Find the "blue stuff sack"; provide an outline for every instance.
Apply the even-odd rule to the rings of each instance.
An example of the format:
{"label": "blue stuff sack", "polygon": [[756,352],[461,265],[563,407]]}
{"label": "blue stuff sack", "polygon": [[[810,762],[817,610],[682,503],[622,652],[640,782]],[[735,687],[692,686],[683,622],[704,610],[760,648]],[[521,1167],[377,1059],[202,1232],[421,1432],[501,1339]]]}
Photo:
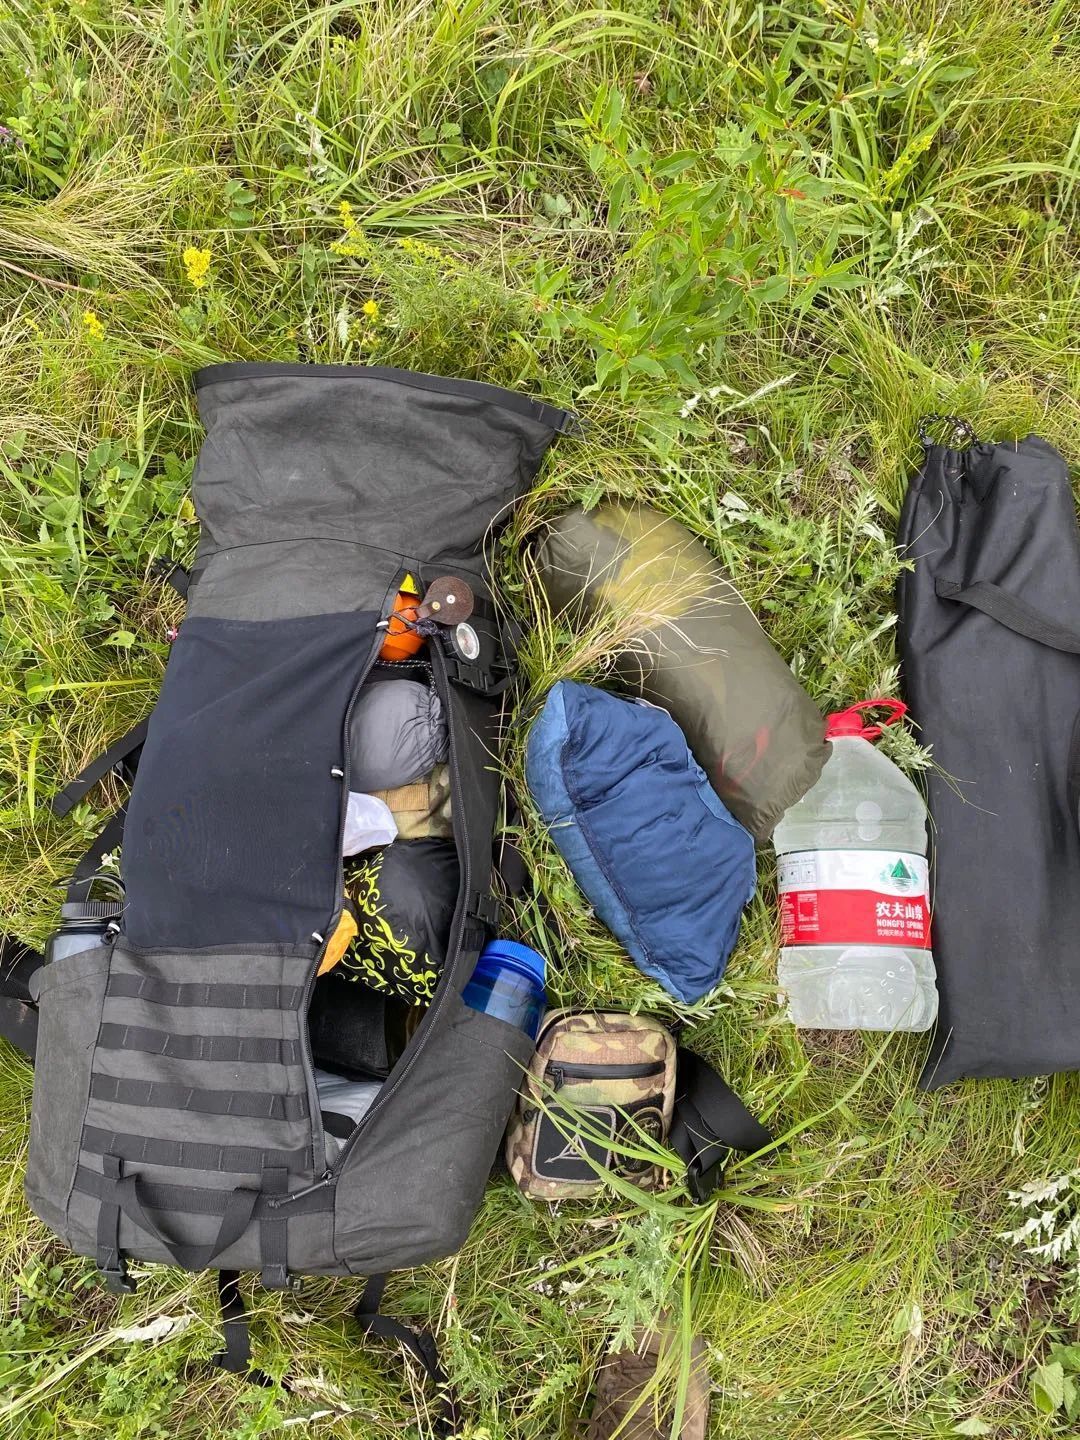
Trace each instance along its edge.
{"label": "blue stuff sack", "polygon": [[739,934],[742,911],[754,894],[756,879],[754,843],[749,833],[728,813],[689,750],[681,730],[667,712],[647,704],[625,700],[591,686],[563,680],[553,687],[527,741],[527,785],[556,845],[593,908],[643,972],[683,1003],[694,1003],[718,984]]}

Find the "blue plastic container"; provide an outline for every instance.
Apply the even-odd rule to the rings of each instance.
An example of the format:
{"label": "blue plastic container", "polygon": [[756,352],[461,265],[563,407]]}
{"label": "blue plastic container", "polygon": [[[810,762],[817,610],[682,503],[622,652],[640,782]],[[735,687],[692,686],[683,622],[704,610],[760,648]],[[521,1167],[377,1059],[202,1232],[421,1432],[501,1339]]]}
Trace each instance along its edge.
{"label": "blue plastic container", "polygon": [[498,939],[488,943],[480,956],[472,977],[461,994],[464,1003],[476,1010],[499,1018],[521,1029],[535,1040],[546,1004],[544,957],[528,946],[511,940]]}

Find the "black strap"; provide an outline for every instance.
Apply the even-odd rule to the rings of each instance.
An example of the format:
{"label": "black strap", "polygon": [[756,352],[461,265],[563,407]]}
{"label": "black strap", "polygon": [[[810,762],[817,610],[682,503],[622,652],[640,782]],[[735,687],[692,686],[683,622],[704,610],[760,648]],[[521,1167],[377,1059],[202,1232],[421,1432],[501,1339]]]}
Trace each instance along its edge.
{"label": "black strap", "polygon": [[38,1028],[38,1012],[36,1006],[10,996],[0,996],[0,1036],[26,1057],[32,1064],[35,1060]]}
{"label": "black strap", "polygon": [[400,1322],[378,1312],[389,1276],[382,1274],[369,1277],[353,1316],[368,1334],[393,1340],[405,1347],[419,1363],[435,1387],[439,1408],[434,1418],[433,1433],[442,1440],[457,1434],[461,1424],[459,1409],[439,1359],[436,1342],[429,1332],[414,1331]]}
{"label": "black strap", "polygon": [[145,719],[138,724],[91,761],[66,785],[51,798],[50,803],[53,812],[60,817],[67,815],[85,796],[94,785],[98,783],[125,761],[129,762],[132,775],[138,764],[130,761],[135,752],[140,750],[146,739],[149,720]]}
{"label": "black strap", "polygon": [[183,1084],[111,1076],[97,1073],[91,1077],[91,1098],[132,1106],[170,1109],[210,1115],[279,1120],[303,1120],[309,1114],[306,1094],[279,1094],[267,1092],[204,1089]]}
{"label": "black strap", "polygon": [[936,445],[930,430],[947,425],[945,445],[955,447],[961,445],[974,445],[978,443],[975,430],[967,420],[959,417],[934,413],[929,413],[920,420],[918,428],[919,437],[924,446],[928,449]]}
{"label": "black strap", "polygon": [[217,1283],[224,1347],[214,1358],[215,1365],[227,1372],[242,1375],[251,1383],[266,1387],[274,1386],[273,1380],[262,1371],[251,1368],[251,1348],[250,1327],[246,1309],[239,1288],[239,1272],[232,1270],[220,1270]]}
{"label": "black strap", "polygon": [[1036,642],[1066,653],[1080,654],[1080,633],[1051,619],[994,583],[980,581],[964,587],[960,582],[937,577],[934,589],[938,597],[970,606],[1017,633]]}
{"label": "black strap", "polygon": [[721,1183],[725,1164],[730,1150],[752,1153],[770,1144],[773,1137],[751,1114],[718,1074],[694,1052],[679,1046],[677,1063],[677,1092],[669,1143],[687,1166],[687,1187],[696,1203],[704,1203]]}
{"label": "black strap", "polygon": [[[114,771],[130,783],[138,768],[140,754],[147,737],[149,721],[148,716],[111,744],[90,762],[50,800],[51,809],[59,818],[67,815],[97,783]],[[190,574],[182,565],[168,557],[159,557],[151,567],[151,574],[163,583],[168,584],[182,599],[187,597],[190,581]]]}
{"label": "black strap", "polygon": [[106,1154],[103,1158],[103,1177],[111,1186],[112,1198],[101,1202],[98,1213],[96,1240],[96,1263],[105,1279],[107,1287],[111,1293],[132,1293],[136,1288],[133,1280],[128,1276],[125,1259],[120,1249],[120,1208],[116,1191],[123,1174],[123,1162],[119,1157]]}
{"label": "black strap", "polygon": [[[282,1209],[271,1209],[264,1212],[260,1220],[261,1282],[266,1288],[279,1290],[293,1288],[288,1269],[287,1244],[287,1229],[288,1217]],[[289,1173],[287,1169],[270,1167],[263,1171],[263,1193],[270,1195],[285,1195],[288,1190]]]}
{"label": "black strap", "polygon": [[216,1036],[186,1035],[139,1026],[107,1022],[100,1027],[97,1047],[107,1050],[127,1050],[188,1060],[237,1062],[244,1063],[296,1064],[300,1062],[300,1042],[269,1037],[220,1035]]}
{"label": "black strap", "polygon": [[509,828],[519,825],[521,821],[521,811],[507,784],[504,788],[506,799],[506,810],[504,826],[495,839],[493,855],[493,871],[500,881],[507,895],[514,899],[520,899],[531,888],[531,876],[517,841],[508,833]]}
{"label": "black strap", "polygon": [[252,1220],[260,1193],[256,1188],[238,1187],[229,1192],[217,1234],[210,1244],[196,1245],[180,1242],[169,1236],[148,1212],[143,1183],[139,1175],[122,1175],[115,1182],[114,1191],[116,1202],[130,1220],[155,1238],[168,1252],[178,1267],[191,1270],[207,1269],[216,1256],[239,1240]]}
{"label": "black strap", "polygon": [[197,983],[174,983],[150,976],[119,972],[110,975],[107,993],[109,997],[131,998],[170,1007],[187,1008],[224,1008],[250,1010],[289,1010],[297,1008],[303,996],[303,987],[219,982]]}
{"label": "black strap", "polygon": [[69,881],[66,892],[66,902],[76,903],[85,897],[86,889],[100,870],[104,857],[112,851],[122,846],[126,810],[122,805],[114,815],[107,820],[89,848],[78,863]]}
{"label": "black strap", "polygon": [[0,935],[0,994],[29,1003],[34,999],[30,984],[44,962],[44,956],[11,935]]}

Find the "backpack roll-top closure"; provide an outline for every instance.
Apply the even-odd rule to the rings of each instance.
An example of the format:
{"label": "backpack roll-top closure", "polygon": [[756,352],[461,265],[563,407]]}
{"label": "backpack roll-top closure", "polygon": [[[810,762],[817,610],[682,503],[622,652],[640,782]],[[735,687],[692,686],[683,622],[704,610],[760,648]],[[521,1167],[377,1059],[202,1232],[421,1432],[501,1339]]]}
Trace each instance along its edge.
{"label": "backpack roll-top closure", "polygon": [[[350,367],[222,366],[197,381],[207,436],[192,485],[203,532],[187,607],[146,736],[125,819],[122,859],[127,902],[116,941],[57,963],[43,978],[28,1193],[38,1214],[122,1288],[125,1257],[203,1268],[259,1271],[267,1284],[285,1284],[290,1273],[341,1273],[413,1264],[449,1252],[465,1238],[532,1045],[518,1029],[465,1008],[459,995],[491,930],[491,843],[499,806],[498,720],[507,672],[483,569],[487,530],[530,481],[564,413],[489,386]],[[306,1021],[320,959],[342,911],[342,837],[348,786],[346,727],[353,701],[372,670],[398,587],[408,571],[423,580],[462,574],[476,595],[479,656],[462,660],[446,631],[428,640],[430,667],[449,722],[453,832],[462,877],[444,969],[432,1004],[364,1119],[329,1166]]]}
{"label": "backpack roll-top closure", "polygon": [[566,413],[497,387],[374,367],[337,367],[239,364],[213,367],[196,375],[200,414],[207,431],[192,485],[202,529],[188,614],[259,620],[377,608],[383,556],[436,564],[435,575],[463,568],[480,575],[484,537],[525,490]]}

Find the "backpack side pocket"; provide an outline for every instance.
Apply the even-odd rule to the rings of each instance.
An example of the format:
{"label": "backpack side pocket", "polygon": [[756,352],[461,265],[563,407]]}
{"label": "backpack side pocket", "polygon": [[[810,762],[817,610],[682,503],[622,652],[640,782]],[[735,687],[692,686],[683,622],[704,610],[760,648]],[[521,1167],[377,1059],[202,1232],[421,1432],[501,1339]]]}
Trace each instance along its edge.
{"label": "backpack side pocket", "polygon": [[89,1098],[92,1065],[112,959],[111,945],[99,945],[44,966],[35,976],[39,1009],[39,1024],[25,1190],[30,1205],[40,1218],[67,1240],[67,1212],[78,1163],[83,1122]]}

